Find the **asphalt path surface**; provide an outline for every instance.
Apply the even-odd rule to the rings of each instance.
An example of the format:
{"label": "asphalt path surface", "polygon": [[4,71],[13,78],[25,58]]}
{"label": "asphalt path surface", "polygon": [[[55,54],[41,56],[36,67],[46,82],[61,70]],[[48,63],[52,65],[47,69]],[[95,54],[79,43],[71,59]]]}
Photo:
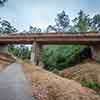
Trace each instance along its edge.
{"label": "asphalt path surface", "polygon": [[33,100],[32,97],[32,93],[31,82],[28,80],[26,78],[23,71],[22,72],[21,64],[17,63],[14,63],[10,65],[2,72],[0,72],[0,100]]}

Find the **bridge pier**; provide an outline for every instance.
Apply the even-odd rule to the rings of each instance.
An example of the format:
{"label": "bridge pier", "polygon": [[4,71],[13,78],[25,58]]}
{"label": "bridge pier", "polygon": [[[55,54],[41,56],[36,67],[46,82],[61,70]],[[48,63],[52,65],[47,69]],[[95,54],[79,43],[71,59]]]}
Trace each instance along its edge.
{"label": "bridge pier", "polygon": [[92,58],[93,59],[96,61],[100,62],[100,45],[92,45],[94,46],[90,46],[91,50]]}
{"label": "bridge pier", "polygon": [[36,65],[42,66],[43,67],[42,53],[43,51],[42,45],[41,45],[36,42],[35,41],[32,45],[32,51],[31,58],[31,62]]}

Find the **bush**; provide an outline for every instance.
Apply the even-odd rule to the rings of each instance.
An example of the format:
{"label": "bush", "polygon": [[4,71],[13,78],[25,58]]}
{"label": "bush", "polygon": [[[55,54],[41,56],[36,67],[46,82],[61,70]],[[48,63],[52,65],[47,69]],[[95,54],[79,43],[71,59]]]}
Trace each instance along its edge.
{"label": "bush", "polygon": [[29,48],[24,46],[20,47],[15,46],[13,45],[9,45],[8,50],[10,52],[15,56],[16,56],[21,59],[25,60],[29,60],[31,56],[31,52],[33,51],[29,50]]}
{"label": "bush", "polygon": [[44,60],[45,68],[51,71],[55,69],[59,70],[63,70],[63,69],[71,66],[75,64],[80,63],[81,60],[85,58],[88,54],[87,54],[83,51],[87,51],[88,49],[88,47],[87,46],[75,45],[66,45],[58,46],[60,45],[53,46],[55,45],[51,46],[53,45],[49,46],[46,48],[45,47],[44,53],[43,62]]}
{"label": "bush", "polygon": [[81,81],[82,86],[84,86],[92,89],[98,91],[99,90],[100,92],[100,84],[97,83],[92,81],[89,82],[85,81]]}

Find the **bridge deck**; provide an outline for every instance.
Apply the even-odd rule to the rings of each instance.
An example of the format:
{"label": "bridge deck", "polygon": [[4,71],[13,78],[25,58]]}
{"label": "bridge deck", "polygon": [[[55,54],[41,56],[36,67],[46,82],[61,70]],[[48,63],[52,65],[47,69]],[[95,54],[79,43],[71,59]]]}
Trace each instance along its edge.
{"label": "bridge deck", "polygon": [[0,39],[0,45],[15,44],[32,44],[33,42],[37,42],[37,43],[45,45],[48,44],[92,44],[90,45],[95,44],[100,44],[100,33],[87,33],[83,34],[79,33],[75,34],[77,33],[71,34],[73,33],[67,34],[69,33],[42,33],[28,34],[24,34],[20,33],[22,34],[13,34],[6,36],[1,36]]}

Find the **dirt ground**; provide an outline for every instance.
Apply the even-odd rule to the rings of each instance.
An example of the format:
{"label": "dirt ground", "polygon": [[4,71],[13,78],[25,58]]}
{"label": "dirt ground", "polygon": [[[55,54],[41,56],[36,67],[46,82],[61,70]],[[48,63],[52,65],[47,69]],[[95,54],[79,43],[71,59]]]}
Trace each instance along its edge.
{"label": "dirt ground", "polygon": [[79,82],[83,81],[81,80],[88,81],[93,81],[99,84],[100,84],[100,63],[98,63],[92,60],[87,60],[89,61],[86,61],[83,63],[77,65],[70,68],[64,69],[66,70],[61,71],[61,75],[64,77],[75,80]]}
{"label": "dirt ground", "polygon": [[36,99],[37,100],[100,100],[100,96],[96,94],[96,92],[90,89],[83,87],[78,83],[72,80],[66,79],[56,75],[50,72],[44,70],[40,67],[30,64],[23,63],[23,69],[26,74],[27,78],[31,80],[32,82],[33,95]]}
{"label": "dirt ground", "polygon": [[[73,80],[66,79],[54,74],[51,72],[49,72],[43,69],[42,68],[29,63],[22,62],[20,61],[21,62],[17,61],[22,65],[22,68],[28,79],[31,80],[32,84],[33,95],[36,99],[37,100],[100,100],[100,96],[96,94],[96,92],[90,89],[83,87],[78,83]],[[0,58],[1,63],[0,67],[3,66],[4,66],[11,63],[15,61],[12,56],[7,55],[3,54],[3,56],[1,53]],[[3,68],[4,70],[4,67]]]}
{"label": "dirt ground", "polygon": [[14,56],[13,58],[12,55],[3,53],[0,53],[0,71],[3,71],[7,66],[8,65],[14,62],[15,62]]}

